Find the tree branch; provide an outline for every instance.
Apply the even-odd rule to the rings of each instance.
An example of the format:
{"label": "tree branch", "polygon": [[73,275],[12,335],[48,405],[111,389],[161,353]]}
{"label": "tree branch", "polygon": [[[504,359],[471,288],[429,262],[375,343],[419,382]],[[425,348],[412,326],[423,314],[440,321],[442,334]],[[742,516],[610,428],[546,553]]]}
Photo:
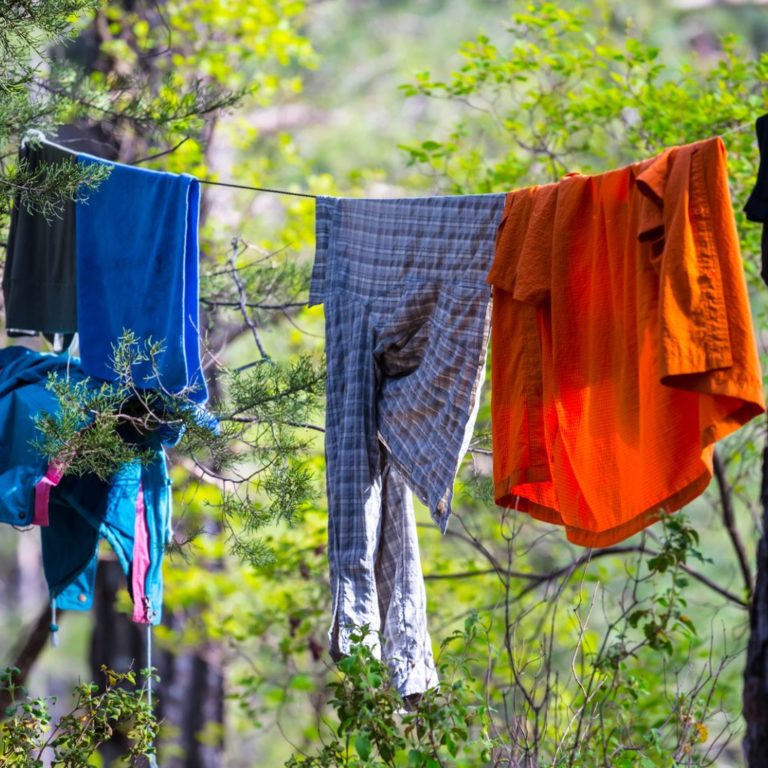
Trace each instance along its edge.
{"label": "tree branch", "polygon": [[748,597],[747,604],[751,599],[754,588],[754,581],[743,542],[736,528],[730,485],[727,480],[724,463],[719,453],[715,449],[713,459],[714,472],[717,482],[722,508],[723,521],[735,550],[746,588]]}
{"label": "tree branch", "polygon": [[263,424],[278,423],[293,427],[306,429],[316,431],[321,433],[325,433],[325,428],[310,423],[291,421],[282,421],[276,422],[272,420],[255,417],[225,416],[220,418],[220,421],[228,421],[237,423],[252,424]]}
{"label": "tree branch", "polygon": [[136,165],[156,159],[171,154],[181,147],[185,143],[190,140],[191,136],[187,136],[172,147],[163,151],[132,161],[131,165]]}
{"label": "tree branch", "polygon": [[262,360],[271,362],[271,359],[263,347],[256,324],[248,311],[247,304],[247,297],[244,285],[239,276],[235,260],[239,238],[232,238],[232,245],[233,249],[229,261],[232,278],[237,288],[239,296],[239,306],[245,323],[251,331]]}
{"label": "tree branch", "polygon": [[[500,566],[488,569],[442,574],[428,574],[424,576],[425,581],[467,578],[495,574],[504,578],[512,578],[530,582],[519,595],[525,594],[541,585],[572,573],[589,562],[603,557],[633,553],[655,556],[659,553],[643,546],[615,546],[595,550],[591,550],[568,564],[550,571],[541,573],[513,571]],[[679,567],[692,577],[729,601],[743,608],[749,608],[749,602],[719,585],[709,577],[682,563]],[[460,538],[475,546],[471,540],[459,534]]]}
{"label": "tree branch", "polygon": [[[281,304],[269,304],[254,302],[245,302],[244,306],[257,309],[283,311],[295,308],[303,308],[307,307],[307,301],[302,302],[288,302]],[[226,307],[241,308],[243,303],[236,301],[220,301],[204,297],[201,297],[199,302],[211,307]]]}
{"label": "tree branch", "polygon": [[[35,620],[26,638],[21,640],[12,654],[13,661],[8,665],[17,668],[21,671],[14,679],[17,684],[23,685],[37,660],[46,646],[50,634],[51,612],[50,604],[46,604]],[[11,698],[7,691],[0,689],[0,720],[4,717],[5,710],[12,704]],[[59,621],[64,612],[60,610],[57,614],[57,621]]]}

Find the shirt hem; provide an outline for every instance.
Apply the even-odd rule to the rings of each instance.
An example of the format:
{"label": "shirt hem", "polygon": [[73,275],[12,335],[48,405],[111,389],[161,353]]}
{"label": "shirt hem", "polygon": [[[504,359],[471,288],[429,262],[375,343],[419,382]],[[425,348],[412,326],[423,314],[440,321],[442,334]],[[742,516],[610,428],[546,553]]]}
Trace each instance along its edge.
{"label": "shirt hem", "polygon": [[[610,528],[599,530],[589,530],[568,524],[562,518],[561,513],[557,510],[520,497],[516,508],[536,519],[547,523],[559,525],[564,528],[568,541],[581,546],[598,548],[614,545],[626,539],[658,521],[664,515],[678,510],[702,494],[712,480],[712,472],[707,467],[685,486],[666,498],[637,514],[628,520]],[[499,484],[495,484],[495,501],[499,506],[512,507],[506,501],[510,496],[499,492]]]}

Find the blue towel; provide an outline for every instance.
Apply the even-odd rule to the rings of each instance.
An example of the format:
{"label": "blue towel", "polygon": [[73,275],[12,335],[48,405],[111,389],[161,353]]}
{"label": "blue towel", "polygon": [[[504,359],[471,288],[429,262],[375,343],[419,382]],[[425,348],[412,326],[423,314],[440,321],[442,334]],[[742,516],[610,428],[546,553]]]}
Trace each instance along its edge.
{"label": "blue towel", "polygon": [[76,224],[78,327],[82,365],[87,374],[99,379],[114,380],[116,375],[111,365],[114,347],[125,330],[132,330],[142,343],[150,339],[165,345],[157,361],[158,377],[154,376],[149,363],[136,364],[133,373],[137,386],[178,393],[187,386],[195,387],[189,398],[198,404],[207,401],[207,391],[200,363],[198,305],[199,298],[198,255],[199,182],[193,176],[172,174],[107,162],[87,154],[78,154],[78,162],[83,165],[98,163],[113,166],[110,175],[87,200],[76,204]]}

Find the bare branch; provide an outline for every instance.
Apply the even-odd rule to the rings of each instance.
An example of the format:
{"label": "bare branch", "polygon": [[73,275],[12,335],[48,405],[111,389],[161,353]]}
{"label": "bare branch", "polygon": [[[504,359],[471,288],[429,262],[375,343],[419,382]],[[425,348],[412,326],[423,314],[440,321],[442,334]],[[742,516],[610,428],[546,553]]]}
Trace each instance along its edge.
{"label": "bare branch", "polygon": [[[237,423],[252,424],[269,424],[275,422],[268,420],[255,417],[230,416],[232,417],[222,417],[220,421],[228,421]],[[302,422],[286,421],[281,421],[280,423],[298,428],[302,428],[324,433],[325,429],[317,425]]]}
{"label": "bare branch", "polygon": [[753,593],[754,587],[753,577],[743,542],[736,527],[730,486],[727,479],[723,461],[716,449],[713,458],[714,473],[716,478],[722,507],[723,521],[735,550],[744,581],[749,601]]}
{"label": "bare branch", "polygon": [[229,260],[231,276],[237,288],[239,296],[239,305],[245,323],[251,331],[262,360],[271,362],[271,358],[267,353],[264,348],[260,338],[257,325],[249,313],[247,306],[247,297],[244,285],[239,276],[236,265],[235,260],[239,238],[233,236],[232,241],[232,251]]}
{"label": "bare branch", "polygon": [[[20,670],[20,674],[14,678],[15,683],[22,686],[35,663],[44,649],[50,635],[51,611],[50,605],[46,604],[38,614],[29,632],[14,651],[12,655],[13,660],[10,665]],[[12,703],[8,692],[0,689],[0,717]],[[59,610],[58,615],[58,621],[64,612]]]}
{"label": "bare branch", "polygon": [[[307,302],[288,302],[280,304],[269,304],[254,302],[245,302],[245,306],[251,309],[256,309],[280,311],[297,308],[306,308]],[[201,297],[200,302],[210,307],[242,307],[242,303],[238,301],[219,301],[212,299]]]}
{"label": "bare branch", "polygon": [[133,161],[131,164],[135,165],[153,160],[171,154],[178,149],[192,137],[187,136],[172,147],[168,149]]}

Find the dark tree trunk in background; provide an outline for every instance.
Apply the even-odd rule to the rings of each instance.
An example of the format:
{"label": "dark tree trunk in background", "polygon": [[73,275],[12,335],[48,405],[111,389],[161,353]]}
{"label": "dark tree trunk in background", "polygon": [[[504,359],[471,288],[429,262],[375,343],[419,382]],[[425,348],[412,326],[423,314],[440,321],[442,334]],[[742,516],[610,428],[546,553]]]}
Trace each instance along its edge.
{"label": "dark tree trunk in background", "polygon": [[[195,653],[173,654],[165,650],[157,659],[156,665],[160,674],[158,717],[165,723],[174,723],[174,734],[163,740],[165,746],[172,744],[180,749],[184,759],[174,758],[160,760],[163,768],[215,768],[224,764],[222,747],[224,714],[224,680],[219,647],[210,646]],[[177,614],[170,614],[167,623],[174,629],[180,628],[183,619]],[[206,734],[202,740],[200,734]]]}
{"label": "dark tree trunk in background", "polygon": [[763,510],[762,533],[757,550],[757,578],[750,610],[750,633],[744,677],[743,712],[747,728],[743,744],[748,768],[768,768],[768,538],[768,446],[763,456],[763,469],[761,491],[761,501]]}
{"label": "dark tree trunk in background", "polygon": [[[216,647],[176,652],[160,649],[155,642],[152,661],[161,680],[153,685],[158,719],[162,721],[161,733],[158,745],[159,763],[163,768],[220,768],[223,764],[222,752],[224,705],[224,680],[220,656]],[[130,668],[139,671],[147,666],[147,627],[134,624],[127,615],[115,610],[115,600],[118,592],[125,589],[125,579],[119,564],[111,559],[99,562],[94,606],[95,622],[90,651],[91,677],[98,682],[103,679],[101,665],[120,671]],[[126,745],[121,735],[117,734],[100,752],[107,767],[124,754]],[[182,627],[183,616],[166,610],[163,624],[176,631]]]}
{"label": "dark tree trunk in background", "polygon": [[[19,674],[15,676],[14,681],[17,685],[24,685],[32,668],[48,642],[50,637],[51,609],[48,604],[43,604],[42,608],[29,629],[23,636],[17,647],[13,649],[11,656],[7,661],[8,666],[15,667],[19,670]],[[5,710],[13,703],[8,692],[3,689],[0,693],[0,719],[4,717]]]}
{"label": "dark tree trunk in background", "polygon": [[[115,611],[115,600],[119,591],[125,589],[125,579],[120,564],[115,560],[101,559],[98,566],[93,609],[94,623],[89,654],[91,680],[101,684],[104,680],[102,665],[117,671],[127,671],[130,667],[137,672],[146,666],[146,647],[144,633],[141,628],[133,624],[128,615]],[[110,766],[124,754],[128,745],[122,734],[118,732],[110,741],[105,743],[101,750],[105,765]]]}

